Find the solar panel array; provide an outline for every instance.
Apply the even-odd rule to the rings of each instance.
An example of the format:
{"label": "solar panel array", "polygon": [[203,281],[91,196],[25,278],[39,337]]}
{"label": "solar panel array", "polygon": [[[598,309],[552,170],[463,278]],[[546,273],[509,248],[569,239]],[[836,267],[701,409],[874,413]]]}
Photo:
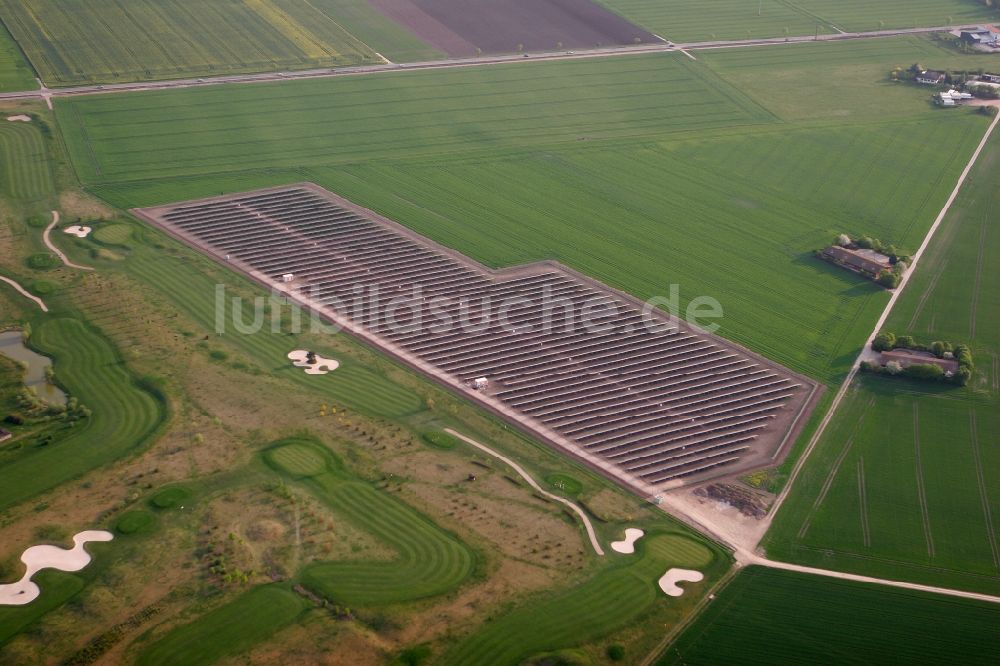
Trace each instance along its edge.
{"label": "solar panel array", "polygon": [[804,387],[789,375],[709,335],[653,317],[630,299],[557,267],[538,266],[494,273],[382,220],[374,219],[308,187],[292,187],[171,207],[159,217],[161,224],[210,251],[280,283],[289,275],[313,303],[323,304],[467,386],[485,378],[484,400],[494,400],[548,428],[633,477],[653,486],[735,466],[763,437],[779,438],[774,417],[805,400]]}

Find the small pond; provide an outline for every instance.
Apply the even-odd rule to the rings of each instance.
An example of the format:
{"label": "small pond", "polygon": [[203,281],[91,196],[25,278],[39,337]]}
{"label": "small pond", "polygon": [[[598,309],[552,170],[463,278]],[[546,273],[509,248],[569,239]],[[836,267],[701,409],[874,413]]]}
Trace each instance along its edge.
{"label": "small pond", "polygon": [[26,386],[34,389],[40,398],[52,404],[65,405],[68,398],[63,391],[49,382],[46,376],[46,368],[51,367],[51,360],[35,352],[24,345],[21,330],[0,331],[0,354],[21,363],[25,364],[27,368],[24,380]]}

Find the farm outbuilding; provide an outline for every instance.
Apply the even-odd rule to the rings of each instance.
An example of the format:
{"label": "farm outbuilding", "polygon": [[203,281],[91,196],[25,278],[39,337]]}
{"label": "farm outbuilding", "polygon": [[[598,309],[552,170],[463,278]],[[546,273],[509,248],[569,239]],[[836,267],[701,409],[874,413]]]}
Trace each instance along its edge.
{"label": "farm outbuilding", "polygon": [[850,268],[872,274],[877,275],[883,271],[892,268],[890,258],[872,250],[854,249],[836,246],[832,246],[823,251],[831,259]]}
{"label": "farm outbuilding", "polygon": [[899,363],[901,367],[905,368],[913,365],[924,364],[935,365],[940,367],[947,373],[952,373],[956,372],[959,366],[958,361],[951,359],[939,358],[930,353],[905,349],[894,349],[896,350],[886,351],[881,353],[880,358],[881,364],[884,365],[893,361]]}

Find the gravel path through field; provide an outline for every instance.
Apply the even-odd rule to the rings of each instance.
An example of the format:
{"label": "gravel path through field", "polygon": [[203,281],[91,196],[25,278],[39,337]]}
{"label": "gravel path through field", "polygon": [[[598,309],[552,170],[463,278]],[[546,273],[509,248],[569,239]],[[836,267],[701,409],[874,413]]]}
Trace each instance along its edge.
{"label": "gravel path through field", "polygon": [[596,533],[588,516],[578,505],[566,499],[543,490],[539,485],[525,470],[512,460],[476,441],[450,428],[446,428],[445,432],[470,445],[475,447],[504,462],[525,479],[534,490],[544,496],[567,506],[577,514],[581,519],[587,532],[593,548],[597,554],[601,556],[605,554],[597,538]]}
{"label": "gravel path through field", "polygon": [[1,281],[11,286],[22,295],[36,303],[40,307],[43,312],[48,312],[48,309],[45,303],[39,298],[30,293],[17,282],[4,276],[0,276],[0,281]]}
{"label": "gravel path through field", "polygon": [[90,271],[94,270],[94,268],[76,264],[70,261],[67,256],[52,243],[50,236],[51,231],[60,222],[60,216],[58,211],[52,211],[52,221],[43,233],[43,240],[48,249],[58,256],[67,267]]}

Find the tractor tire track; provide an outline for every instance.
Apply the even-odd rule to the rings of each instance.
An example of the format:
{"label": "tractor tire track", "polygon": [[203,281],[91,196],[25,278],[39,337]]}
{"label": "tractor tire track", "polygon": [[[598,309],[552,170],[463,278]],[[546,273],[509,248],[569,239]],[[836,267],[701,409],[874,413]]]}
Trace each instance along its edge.
{"label": "tractor tire track", "polygon": [[[981,229],[979,249],[970,310],[970,340],[976,339],[977,312],[979,300],[980,288],[984,262],[988,226],[985,219],[984,220]],[[989,199],[992,203],[992,194]]]}
{"label": "tractor tire track", "polygon": [[980,446],[978,436],[976,414],[974,410],[970,410],[970,437],[976,470],[978,487],[986,524],[987,537],[991,548],[994,567],[1000,572],[1000,548],[998,544],[995,526],[993,521],[992,512],[981,457]]}
{"label": "tractor tire track", "polygon": [[867,548],[871,547],[870,529],[868,515],[868,507],[863,457],[859,457],[857,464],[858,487],[859,499],[860,515],[863,539],[864,546]]}
{"label": "tractor tire track", "polygon": [[918,403],[914,403],[913,412],[913,429],[915,460],[915,471],[920,508],[928,555],[932,559],[935,555],[935,548],[931,526],[924,478],[922,470],[922,462],[919,433],[919,416]]}

